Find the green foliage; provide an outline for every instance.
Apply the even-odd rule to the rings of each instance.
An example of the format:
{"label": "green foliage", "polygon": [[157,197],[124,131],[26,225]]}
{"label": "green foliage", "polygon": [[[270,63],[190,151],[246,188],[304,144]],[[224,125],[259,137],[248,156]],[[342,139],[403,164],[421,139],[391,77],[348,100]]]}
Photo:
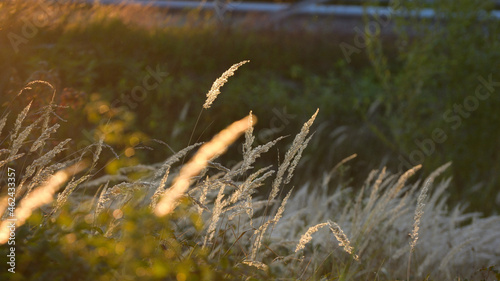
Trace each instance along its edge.
{"label": "green foliage", "polygon": [[[472,204],[471,209],[489,212],[495,209],[495,202],[487,199],[496,196],[495,186],[500,183],[500,179],[494,171],[499,169],[499,155],[495,149],[500,135],[492,125],[500,122],[499,115],[496,109],[500,106],[498,83],[499,79],[496,62],[500,59],[500,46],[497,36],[500,26],[500,22],[489,14],[493,7],[493,1],[462,0],[464,1],[401,2],[401,10],[407,8],[417,12],[412,16],[402,17],[393,16],[397,31],[399,50],[393,67],[385,64],[389,56],[394,57],[393,53],[381,46],[378,37],[373,37],[367,49],[375,71],[383,88],[379,95],[384,113],[380,117],[381,123],[379,127],[388,128],[389,139],[399,155],[412,165],[423,163],[427,173],[446,161],[453,161],[452,174],[460,188],[453,196],[454,200],[468,199]],[[436,14],[436,20],[420,18],[418,13],[425,8],[433,8]],[[436,141],[435,130],[440,130],[444,135],[444,141]],[[482,183],[474,188],[467,188],[478,182]],[[493,81],[487,90],[488,81]],[[425,140],[427,144],[418,146]]]}
{"label": "green foliage", "polygon": [[[4,270],[1,276],[10,280],[134,280],[138,278],[145,280],[207,280],[240,279],[247,276],[257,279],[264,278],[264,274],[245,266],[235,267],[236,261],[231,253],[219,259],[208,258],[209,251],[196,244],[188,237],[176,237],[171,230],[171,224],[174,224],[185,216],[191,217],[191,224],[198,224],[195,228],[201,231],[202,227],[198,218],[181,207],[175,214],[166,219],[154,216],[149,208],[136,206],[129,204],[121,210],[115,210],[114,214],[103,213],[95,221],[92,212],[74,212],[67,206],[56,216],[42,223],[40,215],[31,217],[28,224],[19,229],[16,238],[16,273],[12,274]],[[1,255],[7,256],[8,247],[2,247]],[[133,198],[141,198],[140,194],[136,193]],[[120,217],[115,216],[119,213]]]}

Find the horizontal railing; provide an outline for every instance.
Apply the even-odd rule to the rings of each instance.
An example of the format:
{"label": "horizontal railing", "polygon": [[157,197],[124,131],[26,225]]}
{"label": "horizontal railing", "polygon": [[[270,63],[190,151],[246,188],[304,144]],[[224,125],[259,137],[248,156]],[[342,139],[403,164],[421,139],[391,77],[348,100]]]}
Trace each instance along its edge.
{"label": "horizontal railing", "polygon": [[[121,3],[140,4],[169,9],[174,10],[197,9],[208,10],[221,10],[225,12],[262,13],[275,13],[284,12],[292,14],[309,15],[325,15],[355,17],[360,17],[364,15],[394,16],[403,16],[417,13],[412,11],[408,12],[400,11],[388,5],[389,1],[381,1],[382,6],[362,6],[368,2],[359,0],[351,1],[337,1],[307,0],[301,1],[294,3],[276,3],[254,2],[244,2],[206,1],[169,1],[129,0],[125,1],[121,0],[100,0],[99,2],[103,4],[114,4]],[[418,16],[422,18],[431,18],[435,17],[435,10],[428,8],[418,10]],[[493,10],[491,14],[495,19],[500,19],[500,10]],[[354,3],[350,5],[342,4],[327,4],[332,2],[349,3]],[[90,3],[95,3],[95,0],[78,0]],[[499,6],[500,2],[495,2]]]}

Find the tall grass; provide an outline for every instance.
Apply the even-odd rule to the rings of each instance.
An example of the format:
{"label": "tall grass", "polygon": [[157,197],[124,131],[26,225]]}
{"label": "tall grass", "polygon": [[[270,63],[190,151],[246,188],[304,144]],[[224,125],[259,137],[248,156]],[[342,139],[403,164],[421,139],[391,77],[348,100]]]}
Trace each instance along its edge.
{"label": "tall grass", "polygon": [[[36,204],[30,204],[30,212],[44,203],[41,213],[35,211],[26,224],[17,230],[18,264],[16,278],[36,280],[57,276],[64,280],[76,277],[82,280],[125,280],[139,278],[149,280],[205,280],[238,279],[261,280],[265,278],[312,280],[416,280],[445,280],[468,278],[494,280],[495,265],[500,264],[500,216],[484,217],[475,213],[463,213],[462,205],[450,209],[446,206],[447,188],[452,187],[451,179],[439,179],[439,175],[451,164],[445,164],[426,179],[408,183],[421,166],[417,166],[400,175],[392,174],[385,169],[373,171],[361,187],[355,188],[341,183],[333,184],[332,179],[338,171],[337,167],[321,179],[308,179],[308,184],[293,189],[293,174],[312,136],[311,132],[318,110],[305,123],[278,164],[257,169],[253,167],[260,156],[270,150],[281,138],[253,147],[255,118],[251,113],[245,118],[232,124],[208,143],[189,146],[160,163],[147,163],[121,168],[117,174],[91,178],[97,168],[96,164],[104,144],[102,139],[64,162],[53,163],[54,156],[68,147],[66,140],[50,148],[45,141],[58,125],[49,123],[55,105],[50,104],[39,112],[37,122],[28,125],[24,120],[31,110],[29,105],[19,114],[8,138],[3,134],[5,153],[0,154],[3,167],[17,166],[19,175],[17,198],[20,210],[32,200],[41,200]],[[244,132],[242,160],[233,166],[226,166],[216,158]],[[67,168],[83,159],[92,152],[92,163],[86,174],[66,184],[56,200],[51,200],[59,185],[70,178]],[[268,196],[255,196],[256,191],[264,185],[271,186]],[[187,164],[182,164],[181,159],[198,146],[198,151]],[[37,195],[52,185],[44,200]],[[141,171],[141,177],[129,177],[130,171]],[[39,255],[49,255],[49,259],[35,260]],[[0,123],[9,122],[6,115]],[[4,223],[9,212],[2,217]]]}

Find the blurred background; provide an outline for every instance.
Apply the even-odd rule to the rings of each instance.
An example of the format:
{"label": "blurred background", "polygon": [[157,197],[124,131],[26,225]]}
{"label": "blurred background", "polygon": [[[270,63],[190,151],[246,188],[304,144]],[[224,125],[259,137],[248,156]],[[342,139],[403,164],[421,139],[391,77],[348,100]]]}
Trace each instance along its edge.
{"label": "blurred background", "polygon": [[[227,125],[252,111],[260,118],[255,130],[257,146],[283,135],[293,136],[319,107],[320,111],[313,129],[315,133],[295,174],[296,185],[313,182],[343,159],[355,153],[357,157],[341,170],[337,183],[360,187],[370,171],[386,166],[393,172],[403,172],[418,164],[424,164],[419,176],[424,177],[443,164],[453,162],[447,174],[453,178],[449,204],[468,204],[467,210],[497,215],[500,210],[500,145],[500,72],[499,1],[456,0],[424,1],[162,1],[6,1],[0,2],[0,103],[2,113],[17,114],[33,99],[33,106],[41,107],[50,101],[52,93],[49,89],[28,90],[18,93],[28,81],[47,80],[57,89],[56,102],[64,107],[57,110],[58,118],[65,120],[57,133],[60,139],[72,138],[69,151],[76,151],[96,141],[103,135],[107,144],[114,148],[119,159],[109,149],[107,157],[102,157],[104,172],[113,173],[121,166],[159,162],[195,141],[206,141]],[[222,89],[221,94],[210,109],[201,111],[205,96],[215,79],[232,65],[247,59],[251,62],[243,65]],[[261,165],[276,164],[282,158],[290,139],[267,155]],[[235,146],[220,160],[229,166],[241,159],[240,147]]]}

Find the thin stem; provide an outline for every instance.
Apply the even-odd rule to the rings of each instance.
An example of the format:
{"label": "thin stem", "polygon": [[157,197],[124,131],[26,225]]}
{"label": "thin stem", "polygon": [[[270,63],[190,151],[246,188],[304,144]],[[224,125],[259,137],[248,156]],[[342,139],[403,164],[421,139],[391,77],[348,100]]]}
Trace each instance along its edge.
{"label": "thin stem", "polygon": [[412,251],[410,251],[409,256],[408,262],[407,273],[407,281],[411,280],[410,279],[410,271],[411,263]]}
{"label": "thin stem", "polygon": [[[201,115],[203,111],[203,108],[201,109],[196,121],[195,125],[193,129],[187,146],[189,146],[190,145],[196,129],[198,123],[200,119]],[[182,161],[182,164],[184,164],[186,156],[185,154]]]}

